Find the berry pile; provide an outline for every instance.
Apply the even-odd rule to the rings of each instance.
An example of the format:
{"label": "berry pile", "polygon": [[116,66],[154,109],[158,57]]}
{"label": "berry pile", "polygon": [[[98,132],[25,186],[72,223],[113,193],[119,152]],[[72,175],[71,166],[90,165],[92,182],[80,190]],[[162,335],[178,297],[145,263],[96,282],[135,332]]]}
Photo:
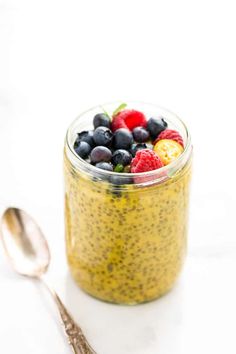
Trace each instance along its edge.
{"label": "berry pile", "polygon": [[145,172],[158,169],[170,163],[183,153],[184,147],[184,143],[180,134],[176,130],[168,129],[168,125],[164,118],[160,117],[147,119],[143,113],[133,109],[125,109],[126,105],[122,104],[113,114],[111,118],[107,113],[99,113],[94,116],[93,121],[94,130],[79,132],[74,143],[74,149],[77,155],[91,164],[102,170],[112,171],[121,173],[126,172],[136,173]]}

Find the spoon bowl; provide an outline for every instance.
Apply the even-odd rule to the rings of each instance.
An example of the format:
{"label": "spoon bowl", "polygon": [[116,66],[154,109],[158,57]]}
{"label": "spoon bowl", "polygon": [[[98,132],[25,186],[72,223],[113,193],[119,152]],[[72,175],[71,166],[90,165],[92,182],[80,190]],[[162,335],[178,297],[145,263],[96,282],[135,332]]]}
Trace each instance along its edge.
{"label": "spoon bowl", "polygon": [[33,277],[39,277],[47,271],[50,261],[50,253],[47,242],[45,239],[41,230],[34,220],[23,210],[16,208],[9,208],[3,213],[1,226],[2,232],[2,239],[6,254],[14,268],[20,274]]}

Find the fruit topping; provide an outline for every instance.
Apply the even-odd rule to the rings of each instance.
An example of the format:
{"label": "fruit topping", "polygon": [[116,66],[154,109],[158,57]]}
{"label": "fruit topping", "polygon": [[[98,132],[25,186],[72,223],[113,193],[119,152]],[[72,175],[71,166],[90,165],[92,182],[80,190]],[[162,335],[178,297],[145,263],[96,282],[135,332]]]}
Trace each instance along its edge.
{"label": "fruit topping", "polygon": [[157,169],[163,167],[163,164],[159,157],[156,155],[154,151],[148,149],[144,149],[137,152],[131,163],[131,172],[134,173],[145,172]]}
{"label": "fruit topping", "polygon": [[93,133],[95,133],[91,130],[89,131],[83,131],[77,134],[77,137],[75,141],[74,146],[75,147],[80,143],[78,142],[84,141],[88,143],[91,147],[94,147],[95,145],[95,143],[93,139]]}
{"label": "fruit topping", "polygon": [[95,167],[96,165],[97,168],[109,171],[113,171],[113,167],[110,163],[104,162],[98,162],[100,163],[96,163]]}
{"label": "fruit topping", "polygon": [[135,157],[135,156],[137,152],[138,151],[143,149],[147,149],[148,148],[147,144],[143,143],[139,143],[137,144],[132,144],[131,149],[130,147],[130,151],[133,157]]}
{"label": "fruit topping", "polygon": [[123,172],[124,170],[124,166],[121,164],[117,164],[114,169],[114,172]]}
{"label": "fruit topping", "polygon": [[122,149],[119,149],[115,151],[112,156],[112,163],[115,165],[120,165],[125,166],[130,164],[132,159],[132,155],[126,150]]}
{"label": "fruit topping", "polygon": [[155,140],[153,144],[155,145],[158,141],[164,139],[168,139],[176,141],[178,143],[183,147],[184,147],[184,144],[183,139],[179,133],[175,130],[167,129],[163,131],[162,131],[159,135],[157,139]]}
{"label": "fruit topping", "polygon": [[117,149],[126,149],[126,150],[130,149],[131,146],[133,142],[133,138],[132,134],[129,130],[124,128],[119,128],[121,129],[116,130],[114,134],[114,148]]}
{"label": "fruit topping", "polygon": [[160,140],[155,144],[154,149],[155,153],[159,156],[164,165],[168,165],[169,164],[179,156],[180,156],[183,151],[183,147],[180,144],[173,140],[167,139],[164,139]]}
{"label": "fruit topping", "polygon": [[143,143],[149,140],[150,136],[149,132],[144,128],[142,127],[138,127],[134,128],[132,132],[133,134],[134,140],[139,143]]}
{"label": "fruit topping", "polygon": [[[145,172],[157,169],[167,165],[180,156],[184,149],[184,144],[183,139],[177,130],[169,129],[165,119],[161,117],[153,117],[148,120],[142,112],[132,109],[127,109],[127,104],[123,103],[111,114],[106,112],[104,109],[102,113],[97,113],[93,118],[93,122],[94,130],[83,131],[78,133],[74,143],[74,149],[77,155],[84,159],[88,163],[92,164],[96,167],[103,170],[112,171],[116,173],[134,173]],[[120,184],[126,184],[125,180],[120,174]],[[132,183],[137,180],[132,177],[128,183]],[[110,176],[108,180],[114,182]]]}
{"label": "fruit topping", "polygon": [[93,121],[94,129],[95,129],[100,126],[103,126],[109,128],[111,127],[111,121],[109,117],[106,113],[99,113],[94,116]]}
{"label": "fruit topping", "polygon": [[128,128],[131,132],[134,128],[139,126],[146,127],[147,123],[147,119],[143,113],[135,110],[127,109],[125,109],[113,116],[112,123],[112,131],[114,132],[118,129],[123,128]]}
{"label": "fruit topping", "polygon": [[92,148],[91,147],[88,143],[84,141],[79,141],[81,142],[77,143],[74,149],[77,155],[84,159],[86,159],[88,156]]}
{"label": "fruit topping", "polygon": [[112,155],[111,150],[106,147],[102,146],[97,146],[91,151],[90,158],[92,163],[105,162],[110,162],[112,157]]}
{"label": "fruit topping", "polygon": [[148,120],[147,127],[148,132],[149,131],[150,135],[154,141],[155,138],[156,139],[159,134],[166,129],[168,125],[166,121],[162,118],[151,118]]}
{"label": "fruit topping", "polygon": [[103,146],[108,146],[111,144],[113,137],[113,135],[110,129],[106,127],[100,126],[101,127],[97,127],[94,132],[93,137],[94,140],[96,145]]}
{"label": "fruit topping", "polygon": [[131,171],[131,167],[132,166],[129,165],[125,166],[123,172],[126,173],[130,173]]}

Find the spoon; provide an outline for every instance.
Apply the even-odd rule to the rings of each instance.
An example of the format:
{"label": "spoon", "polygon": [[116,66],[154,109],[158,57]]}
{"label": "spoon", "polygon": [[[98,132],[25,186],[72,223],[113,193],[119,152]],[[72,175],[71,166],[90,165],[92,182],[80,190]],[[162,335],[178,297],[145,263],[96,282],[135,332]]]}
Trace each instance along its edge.
{"label": "spoon", "polygon": [[96,354],[96,353],[89,344],[80,327],[75,322],[54,290],[47,283],[43,277],[47,270],[50,262],[50,252],[45,238],[41,230],[35,222],[27,213],[20,209],[16,208],[7,208],[3,214],[0,226],[0,233],[5,251],[15,271],[22,275],[34,278],[41,280],[49,291],[56,302],[69,343],[73,350],[74,354]]}

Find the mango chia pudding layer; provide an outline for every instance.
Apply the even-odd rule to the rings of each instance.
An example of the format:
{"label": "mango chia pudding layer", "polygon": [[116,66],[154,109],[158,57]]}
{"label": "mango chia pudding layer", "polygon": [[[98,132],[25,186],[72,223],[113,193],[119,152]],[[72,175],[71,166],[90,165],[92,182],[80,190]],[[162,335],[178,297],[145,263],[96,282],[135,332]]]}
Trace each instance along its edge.
{"label": "mango chia pudding layer", "polygon": [[67,133],[64,153],[66,242],[68,263],[73,277],[80,287],[94,297],[110,302],[124,304],[136,304],[156,299],[170,290],[173,286],[181,270],[186,252],[188,216],[189,188],[191,176],[191,164],[192,148],[189,134],[183,122],[172,113],[154,105],[131,103],[128,108],[123,104],[116,109],[116,103],[93,108],[79,116],[72,124]]}

